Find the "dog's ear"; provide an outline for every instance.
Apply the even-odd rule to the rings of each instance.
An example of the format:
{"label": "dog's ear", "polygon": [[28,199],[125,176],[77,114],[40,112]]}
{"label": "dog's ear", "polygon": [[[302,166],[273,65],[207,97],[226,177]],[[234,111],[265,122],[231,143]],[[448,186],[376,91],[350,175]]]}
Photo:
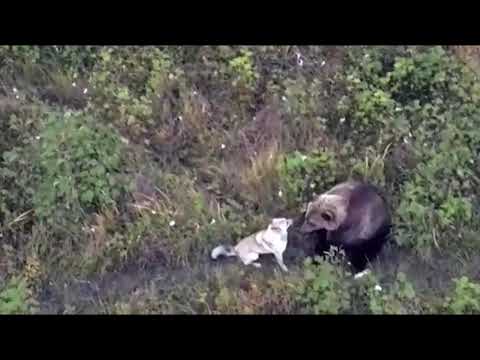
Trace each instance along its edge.
{"label": "dog's ear", "polygon": [[268,226],[269,230],[278,232],[281,231],[281,227],[280,223],[282,219],[276,218],[274,218]]}
{"label": "dog's ear", "polygon": [[281,231],[281,227],[277,224],[271,224],[270,226],[269,224],[269,228],[271,231],[275,231],[277,232]]}

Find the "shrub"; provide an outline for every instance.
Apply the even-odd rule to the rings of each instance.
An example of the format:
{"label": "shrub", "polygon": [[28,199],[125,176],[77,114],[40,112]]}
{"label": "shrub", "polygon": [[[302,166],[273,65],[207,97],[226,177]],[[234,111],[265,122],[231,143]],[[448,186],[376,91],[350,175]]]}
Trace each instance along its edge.
{"label": "shrub", "polygon": [[443,306],[445,311],[452,314],[476,314],[480,313],[480,285],[464,276],[458,279],[454,279],[455,287],[453,294],[449,297],[446,298]]}
{"label": "shrub", "polygon": [[232,83],[234,87],[238,86],[248,88],[253,88],[258,77],[258,75],[255,71],[252,55],[253,55],[251,51],[244,49],[240,49],[241,54],[229,60],[229,68],[233,75],[233,81]]}
{"label": "shrub", "polygon": [[321,97],[324,91],[322,82],[318,79],[309,80],[305,76],[300,75],[293,79],[287,79],[283,81],[284,93],[282,96],[281,108],[286,115],[286,123],[288,130],[286,143],[290,145],[290,149],[297,149],[300,151],[310,151],[326,145],[331,141],[326,135],[328,110],[325,105],[322,106]]}
{"label": "shrub", "polygon": [[305,260],[304,283],[298,286],[298,295],[297,299],[302,306],[301,313],[326,314],[337,314],[349,312],[350,304],[350,295],[346,278],[347,274],[344,272],[342,267],[336,266],[340,263],[337,261],[333,263],[325,260],[317,259],[320,263],[315,265],[310,259]]}
{"label": "shrub", "polygon": [[53,214],[59,215],[63,209],[62,216],[74,217],[71,220],[78,220],[83,211],[96,211],[104,207],[113,206],[124,189],[119,175],[122,157],[122,149],[118,136],[110,130],[99,126],[95,126],[92,119],[87,116],[67,113],[63,116],[58,114],[51,114],[45,127],[40,134],[39,159],[38,165],[41,173],[41,180],[39,186],[34,195],[33,200],[37,217],[44,219],[52,219]]}
{"label": "shrub", "polygon": [[6,315],[19,314],[26,314],[30,312],[30,304],[29,293],[26,282],[22,279],[18,278],[13,278],[3,286],[0,291],[0,314]]}
{"label": "shrub", "polygon": [[412,285],[403,273],[399,273],[393,283],[389,286],[379,291],[378,287],[370,286],[367,292],[368,304],[369,309],[372,314],[390,314],[394,315],[407,314],[417,314],[421,312],[419,300]]}
{"label": "shrub", "polygon": [[472,185],[477,177],[475,155],[480,145],[480,134],[478,130],[480,115],[478,104],[480,92],[473,74],[438,46],[424,51],[416,51],[393,58],[391,63],[383,61],[377,51],[365,51],[360,60],[353,62],[346,77],[347,89],[355,95],[351,98],[345,98],[339,105],[339,114],[347,120],[340,127],[351,136],[350,141],[357,147],[368,145],[384,148],[389,144],[394,148],[402,142],[406,142],[415,154],[417,166],[409,170],[401,183],[397,211],[398,244],[414,247],[424,258],[429,258],[433,248],[446,246],[448,235],[460,232],[472,220],[472,205],[470,197],[474,189]]}
{"label": "shrub", "polygon": [[154,106],[176,82],[171,60],[167,53],[156,47],[104,47],[100,50],[88,81],[91,85],[95,96],[91,98],[89,109],[114,123],[119,127],[126,130],[133,135],[138,136],[146,133],[147,129],[155,125]]}
{"label": "shrub", "polygon": [[311,199],[313,192],[321,193],[333,185],[338,180],[339,170],[338,164],[333,154],[327,151],[322,152],[315,152],[305,155],[299,152],[288,154],[278,162],[279,190],[284,198],[288,208],[297,207]]}

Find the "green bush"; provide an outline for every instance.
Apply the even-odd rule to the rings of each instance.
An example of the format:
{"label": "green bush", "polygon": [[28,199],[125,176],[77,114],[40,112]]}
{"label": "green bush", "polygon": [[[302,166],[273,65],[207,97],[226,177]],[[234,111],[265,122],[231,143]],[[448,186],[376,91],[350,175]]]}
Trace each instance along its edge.
{"label": "green bush", "polygon": [[340,263],[336,261],[332,263],[325,260],[317,259],[321,264],[314,264],[310,259],[306,259],[304,267],[304,282],[297,287],[298,292],[297,299],[302,307],[302,312],[312,314],[339,314],[348,312],[350,305],[350,293],[346,280],[349,273],[345,273],[342,267],[338,266]]}
{"label": "green bush", "polygon": [[280,105],[285,115],[285,121],[288,127],[288,131],[286,135],[286,142],[292,150],[294,149],[305,152],[314,150],[324,146],[329,142],[326,133],[329,113],[327,105],[322,101],[322,97],[325,90],[323,82],[317,78],[310,79],[302,74],[298,74],[295,78],[287,78],[281,82],[283,90],[282,100]]}
{"label": "green bush", "polygon": [[405,274],[399,272],[393,284],[380,288],[374,285],[376,282],[373,276],[373,282],[370,280],[366,295],[368,304],[369,312],[373,314],[389,314],[393,315],[412,314],[418,314],[422,312],[420,301],[416,294],[412,284],[406,278]]}
{"label": "green bush", "polygon": [[21,214],[32,209],[32,198],[35,192],[35,184],[38,179],[38,173],[36,170],[36,164],[38,157],[38,153],[35,148],[37,141],[35,134],[37,134],[38,108],[34,112],[30,113],[21,112],[17,114],[13,113],[5,118],[0,120],[3,127],[0,136],[1,141],[0,150],[2,154],[0,158],[0,221],[8,223]]}
{"label": "green bush", "polygon": [[0,291],[0,314],[5,315],[22,314],[26,314],[30,312],[30,305],[29,294],[26,283],[24,280],[17,278],[12,278]]}
{"label": "green bush", "polygon": [[252,52],[248,50],[242,49],[240,55],[231,59],[229,62],[229,68],[233,76],[233,86],[239,86],[249,88],[253,88],[258,77],[258,75],[255,70],[252,56]]}
{"label": "green bush", "polygon": [[480,314],[480,285],[464,276],[458,279],[454,279],[455,287],[453,294],[449,297],[447,297],[444,303],[444,308],[447,313],[456,314]]}
{"label": "green bush", "polygon": [[358,147],[369,145],[384,148],[389,145],[396,149],[402,142],[415,154],[417,166],[409,170],[402,182],[394,178],[400,185],[397,215],[398,244],[414,247],[423,257],[429,258],[434,247],[438,248],[453,245],[449,235],[460,232],[471,223],[473,209],[471,199],[478,176],[476,168],[476,157],[480,144],[480,131],[479,88],[473,73],[469,71],[440,47],[436,47],[423,51],[415,51],[395,57],[390,65],[382,60],[377,51],[366,50],[360,60],[353,62],[345,79],[348,91],[354,94],[339,103],[339,112],[346,120],[340,127],[351,135],[350,140]]}
{"label": "green bush", "polygon": [[154,105],[176,81],[176,77],[170,57],[160,49],[155,47],[104,47],[100,51],[89,78],[89,82],[92,86],[95,97],[91,99],[90,107],[93,111],[98,112],[107,118],[138,135],[156,123],[153,114]]}
{"label": "green bush", "polygon": [[67,114],[51,114],[44,129],[40,134],[39,155],[39,166],[41,174],[41,181],[33,199],[36,213],[38,217],[45,219],[55,214],[59,214],[59,207],[65,211],[64,215],[79,216],[82,211],[95,211],[105,207],[113,206],[124,189],[119,175],[122,158],[122,152],[121,143],[117,135],[109,129],[94,125],[93,119],[83,115],[66,113]]}
{"label": "green bush", "polygon": [[279,185],[280,190],[288,208],[298,207],[299,206],[312,198],[313,193],[320,193],[327,190],[331,186],[338,180],[339,172],[339,166],[333,154],[327,151],[321,152],[315,152],[308,154],[303,154],[297,151],[287,155],[279,161],[278,167]]}

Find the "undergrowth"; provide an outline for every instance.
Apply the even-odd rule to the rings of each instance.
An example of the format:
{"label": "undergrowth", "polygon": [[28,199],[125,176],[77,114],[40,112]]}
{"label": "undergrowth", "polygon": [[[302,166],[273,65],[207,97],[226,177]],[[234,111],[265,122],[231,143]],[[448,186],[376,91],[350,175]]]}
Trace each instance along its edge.
{"label": "undergrowth", "polygon": [[[472,269],[479,246],[478,203],[480,132],[480,86],[474,67],[465,65],[455,53],[444,47],[200,46],[44,46],[1,46],[0,51],[0,235],[0,313],[34,312],[35,299],[55,280],[62,282],[82,277],[98,279],[115,272],[160,268],[163,274],[189,273],[186,278],[167,285],[150,280],[135,292],[106,303],[98,311],[110,313],[222,313],[275,314],[298,313],[330,314],[351,313],[388,314],[436,313],[478,313],[478,289]],[[298,216],[308,201],[335,184],[349,178],[364,179],[382,187],[394,213],[396,245],[409,255],[403,262],[434,266],[439,260],[449,259],[442,288],[418,289],[420,274],[394,273],[388,282],[379,271],[364,279],[354,280],[335,259],[298,264],[288,276],[275,270],[252,271],[229,262],[212,265],[208,258],[213,245],[230,244],[266,226],[271,216]]]}

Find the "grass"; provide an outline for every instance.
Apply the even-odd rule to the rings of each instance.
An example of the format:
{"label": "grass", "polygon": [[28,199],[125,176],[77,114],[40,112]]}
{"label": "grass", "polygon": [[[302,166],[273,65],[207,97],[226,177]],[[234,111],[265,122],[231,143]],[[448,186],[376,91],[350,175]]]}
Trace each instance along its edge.
{"label": "grass", "polygon": [[[295,46],[143,47],[55,47],[5,46],[0,48],[0,295],[0,313],[110,313],[269,314],[309,313],[316,314],[362,313],[373,314],[479,313],[478,256],[480,230],[474,219],[479,214],[478,189],[479,179],[477,154],[480,147],[480,88],[475,47],[299,47]],[[299,216],[310,197],[347,178],[362,178],[382,187],[395,217],[395,235],[367,278],[354,282],[336,255],[329,261],[290,260],[290,274],[283,274],[267,255],[263,269],[245,268],[233,259],[210,262],[209,251],[219,243],[231,244],[265,226],[272,216]]]}

